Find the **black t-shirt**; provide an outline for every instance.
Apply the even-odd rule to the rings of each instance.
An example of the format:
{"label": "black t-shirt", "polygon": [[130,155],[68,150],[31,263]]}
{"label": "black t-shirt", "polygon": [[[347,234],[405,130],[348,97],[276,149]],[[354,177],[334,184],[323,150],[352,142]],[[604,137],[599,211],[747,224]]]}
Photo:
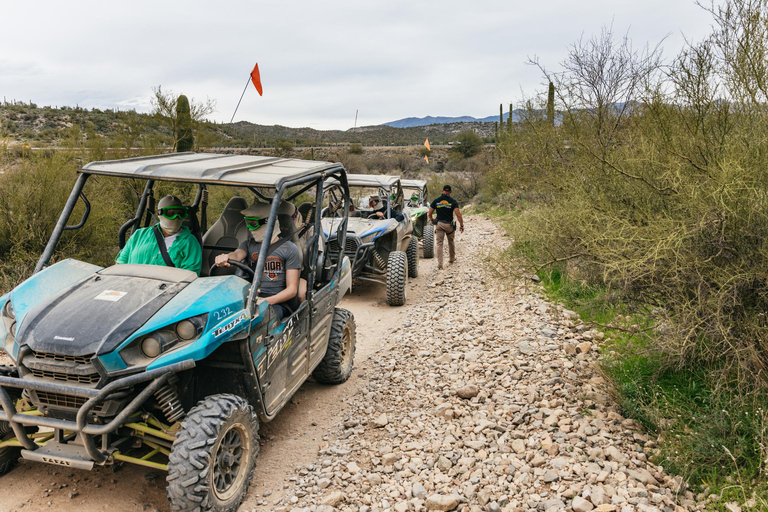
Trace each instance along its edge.
{"label": "black t-shirt", "polygon": [[449,196],[441,195],[431,203],[430,207],[436,211],[436,215],[438,222],[449,223],[449,224],[453,222],[453,210],[459,208],[458,202]]}

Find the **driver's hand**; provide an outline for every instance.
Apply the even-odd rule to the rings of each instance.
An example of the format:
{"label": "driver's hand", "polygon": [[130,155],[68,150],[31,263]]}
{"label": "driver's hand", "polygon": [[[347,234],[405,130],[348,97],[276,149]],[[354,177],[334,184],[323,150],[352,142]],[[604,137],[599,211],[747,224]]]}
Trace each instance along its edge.
{"label": "driver's hand", "polygon": [[230,254],[221,254],[215,257],[215,265],[219,267],[230,267],[232,266],[228,263],[229,255]]}
{"label": "driver's hand", "polygon": [[382,212],[376,212],[376,215],[380,218],[384,218],[384,213]]}
{"label": "driver's hand", "polygon": [[460,232],[463,233],[464,231],[464,226],[460,226]]}

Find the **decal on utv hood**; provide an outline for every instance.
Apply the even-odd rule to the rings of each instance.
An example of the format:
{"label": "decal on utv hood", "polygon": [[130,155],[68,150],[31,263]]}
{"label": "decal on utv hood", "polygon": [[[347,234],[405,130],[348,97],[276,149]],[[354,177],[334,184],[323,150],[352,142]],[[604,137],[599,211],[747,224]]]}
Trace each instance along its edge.
{"label": "decal on utv hood", "polygon": [[232,330],[241,323],[247,318],[247,314],[244,312],[239,315],[239,316],[223,326],[216,329],[213,332],[214,337],[217,338],[226,333]]}

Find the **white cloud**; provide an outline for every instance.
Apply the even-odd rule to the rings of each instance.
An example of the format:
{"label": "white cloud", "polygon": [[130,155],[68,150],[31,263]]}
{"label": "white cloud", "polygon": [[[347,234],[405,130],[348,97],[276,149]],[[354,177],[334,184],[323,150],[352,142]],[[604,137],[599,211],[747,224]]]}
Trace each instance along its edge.
{"label": "white cloud", "polygon": [[612,22],[618,34],[627,30],[637,45],[657,42],[671,33],[663,45],[668,56],[676,54],[683,44],[681,32],[696,41],[708,33],[709,15],[688,0],[609,0],[531,2],[491,0],[472,2],[395,0],[366,2],[343,0],[273,2],[152,2],[144,0],[120,4],[84,0],[75,4],[50,1],[6,4],[0,24],[0,96],[41,104],[148,109],[153,87],[159,85],[197,99],[213,98],[218,104],[214,119],[228,123],[254,62],[259,61],[265,94],[262,98],[249,86],[236,118],[257,123],[335,129],[351,128],[356,108],[361,112],[357,125],[376,124],[410,116],[442,115],[483,117],[497,112],[497,105],[519,98],[521,89],[530,95],[540,87],[540,73],[524,61],[535,54],[551,68],[565,57],[568,45]]}

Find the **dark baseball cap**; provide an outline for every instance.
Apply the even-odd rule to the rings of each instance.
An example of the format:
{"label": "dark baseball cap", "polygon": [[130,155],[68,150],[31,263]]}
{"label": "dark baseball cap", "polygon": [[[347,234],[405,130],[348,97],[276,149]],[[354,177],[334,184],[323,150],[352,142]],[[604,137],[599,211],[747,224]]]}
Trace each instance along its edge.
{"label": "dark baseball cap", "polygon": [[446,184],[446,186],[445,184],[442,190],[447,191],[452,191],[452,189],[450,185]]}

